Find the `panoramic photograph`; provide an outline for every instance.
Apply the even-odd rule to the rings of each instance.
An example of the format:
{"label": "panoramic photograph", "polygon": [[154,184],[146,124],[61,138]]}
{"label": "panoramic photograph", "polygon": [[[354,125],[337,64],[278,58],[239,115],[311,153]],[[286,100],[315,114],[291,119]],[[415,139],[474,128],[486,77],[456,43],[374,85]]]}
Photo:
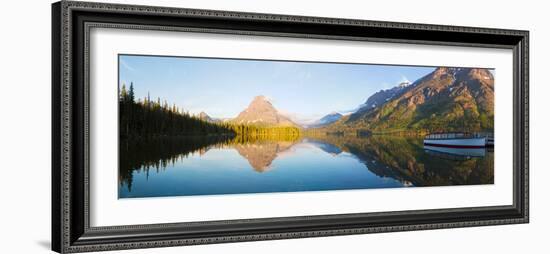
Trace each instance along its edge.
{"label": "panoramic photograph", "polygon": [[118,198],[136,198],[316,191],[335,191],[411,187],[434,187],[494,184],[494,69],[479,68],[284,61],[163,56],[129,55],[121,54],[118,58],[119,77],[118,84],[119,147]]}

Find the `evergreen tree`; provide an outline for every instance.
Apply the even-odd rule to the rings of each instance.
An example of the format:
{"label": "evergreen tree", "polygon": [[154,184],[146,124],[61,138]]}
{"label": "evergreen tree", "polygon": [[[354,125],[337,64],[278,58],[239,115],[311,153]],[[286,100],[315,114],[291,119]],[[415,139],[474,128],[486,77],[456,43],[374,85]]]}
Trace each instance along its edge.
{"label": "evergreen tree", "polygon": [[296,127],[261,126],[225,123],[213,123],[200,118],[198,115],[193,115],[174,104],[171,106],[165,99],[162,104],[159,96],[155,102],[150,101],[150,93],[142,100],[134,101],[134,87],[132,82],[128,91],[125,84],[122,85],[119,96],[119,118],[120,134],[122,139],[131,138],[145,138],[165,136],[202,136],[223,135],[240,136],[244,140],[272,139],[275,138],[285,140],[294,139],[300,135],[300,129]]}
{"label": "evergreen tree", "polygon": [[133,82],[131,82],[128,94],[129,98],[129,100],[132,104],[134,102],[135,98],[134,91]]}
{"label": "evergreen tree", "polygon": [[126,102],[126,99],[128,95],[126,88],[126,87],[125,83],[123,83],[120,94],[120,98],[122,102]]}

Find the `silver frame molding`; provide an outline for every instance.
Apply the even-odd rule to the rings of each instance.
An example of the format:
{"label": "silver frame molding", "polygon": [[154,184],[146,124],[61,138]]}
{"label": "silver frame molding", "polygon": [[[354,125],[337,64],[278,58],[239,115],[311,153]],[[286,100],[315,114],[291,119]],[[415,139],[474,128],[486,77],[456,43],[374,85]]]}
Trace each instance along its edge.
{"label": "silver frame molding", "polygon": [[[64,1],[52,4],[52,250],[62,253],[84,252],[249,241],[419,230],[525,223],[529,222],[529,90],[529,31],[405,23],[343,19],[220,11],[145,6]],[[514,204],[510,206],[468,207],[453,209],[441,209],[406,211],[255,219],[100,227],[91,227],[89,221],[89,95],[89,30],[95,27],[125,29],[180,31],[285,37],[364,41],[512,49],[514,56],[514,166]]]}

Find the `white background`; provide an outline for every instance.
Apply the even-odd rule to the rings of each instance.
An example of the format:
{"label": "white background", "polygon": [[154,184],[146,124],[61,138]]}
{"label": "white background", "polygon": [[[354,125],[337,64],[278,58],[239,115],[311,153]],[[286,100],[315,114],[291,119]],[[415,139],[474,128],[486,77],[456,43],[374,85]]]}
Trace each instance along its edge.
{"label": "white background", "polygon": [[[144,1],[117,1],[122,2],[242,11],[397,21],[524,29],[531,30],[531,224],[513,225],[349,236],[241,243],[128,251],[124,253],[251,253],[280,253],[305,252],[328,253],[340,252],[353,253],[378,252],[467,253],[492,252],[507,253],[511,252],[546,253],[547,228],[550,223],[550,204],[546,194],[550,192],[547,182],[550,172],[544,160],[547,155],[546,143],[550,142],[548,131],[549,127],[547,99],[550,90],[546,73],[548,66],[550,35],[546,26],[548,6],[543,6],[545,1],[476,1],[464,0],[451,4],[445,4],[440,1],[350,1],[344,0],[323,2],[311,0],[246,1],[242,0]],[[0,142],[3,176],[0,183],[2,202],[0,221],[0,233],[3,238],[0,253],[48,253],[50,234],[50,24],[50,1],[9,1],[2,6],[1,25],[2,38],[0,59],[1,65],[0,83],[2,94],[0,101]]]}

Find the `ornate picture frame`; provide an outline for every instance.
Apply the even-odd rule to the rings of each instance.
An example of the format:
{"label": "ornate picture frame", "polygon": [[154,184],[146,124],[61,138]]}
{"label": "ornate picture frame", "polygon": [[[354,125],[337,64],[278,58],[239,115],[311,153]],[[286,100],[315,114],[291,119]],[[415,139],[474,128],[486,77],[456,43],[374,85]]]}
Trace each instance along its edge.
{"label": "ornate picture frame", "polygon": [[[265,14],[129,5],[65,1],[52,4],[52,250],[62,253],[82,252],[204,244],[357,234],[525,223],[529,221],[529,31],[359,20]],[[89,31],[93,28],[103,28],[264,36],[287,38],[301,38],[409,44],[436,46],[454,46],[480,48],[494,48],[511,50],[513,55],[513,174],[513,205],[431,209],[263,218],[126,225],[119,225],[95,227],[90,224],[91,209],[90,174],[90,67],[89,63],[90,49]]]}

